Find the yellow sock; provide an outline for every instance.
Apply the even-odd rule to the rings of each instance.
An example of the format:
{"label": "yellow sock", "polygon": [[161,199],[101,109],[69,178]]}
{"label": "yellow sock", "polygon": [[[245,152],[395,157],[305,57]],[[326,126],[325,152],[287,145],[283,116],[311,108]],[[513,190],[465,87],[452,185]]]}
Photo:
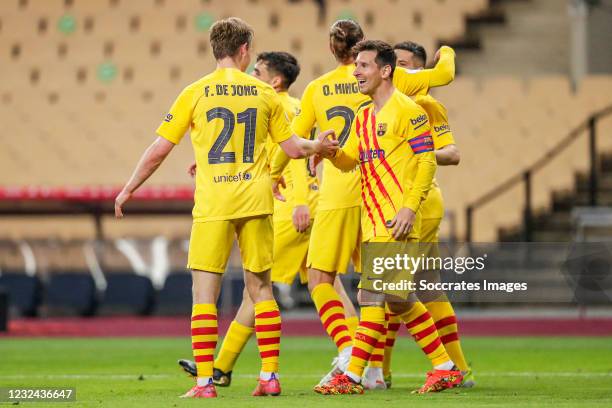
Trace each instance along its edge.
{"label": "yellow sock", "polygon": [[359,318],[356,316],[346,317],[346,322],[351,339],[354,338],[354,335],[359,323]]}
{"label": "yellow sock", "polygon": [[197,369],[198,377],[205,378],[212,377],[213,371],[213,358],[217,343],[218,337],[218,331],[217,312],[216,305],[212,304],[193,304],[191,323],[191,333],[193,354]]}
{"label": "yellow sock", "polygon": [[223,341],[217,357],[214,362],[214,367],[217,368],[226,373],[232,371],[235,364],[239,356],[254,331],[254,328],[245,326],[234,320],[230,325]]}
{"label": "yellow sock", "polygon": [[425,306],[431,315],[434,321],[441,340],[445,348],[451,359],[460,370],[465,371],[470,369],[465,359],[459,337],[456,315],[452,306],[449,301],[435,301],[426,303]]}
{"label": "yellow sock", "polygon": [[255,331],[260,355],[262,362],[262,372],[274,373],[278,373],[279,369],[280,340],[281,332],[281,318],[278,306],[275,300],[268,300],[254,304],[255,316]]}
{"label": "yellow sock", "polygon": [[324,283],[316,286],[312,291],[311,295],[320,317],[322,323],[326,331],[335,343],[339,352],[352,345],[352,337],[350,336],[345,317],[344,307],[341,301],[340,297],[331,284]]}
{"label": "yellow sock", "polygon": [[353,376],[361,377],[372,352],[381,335],[384,333],[385,311],[382,306],[366,306],[361,308],[361,317],[359,325],[356,331],[353,346],[351,357],[347,371]]}
{"label": "yellow sock", "polygon": [[369,367],[378,368],[383,368],[383,361],[385,349],[386,337],[388,321],[388,315],[389,314],[385,313],[384,329],[382,334],[379,337],[370,357],[368,364]]}
{"label": "yellow sock", "polygon": [[383,363],[383,375],[387,376],[391,374],[391,359],[397,333],[401,325],[401,321],[400,317],[396,314],[388,312],[388,317],[389,315],[387,326],[385,346],[384,352]]}
{"label": "yellow sock", "polygon": [[440,339],[434,322],[424,305],[420,302],[416,302],[410,310],[400,316],[406,325],[408,330],[419,346],[430,360],[434,367],[451,361]]}

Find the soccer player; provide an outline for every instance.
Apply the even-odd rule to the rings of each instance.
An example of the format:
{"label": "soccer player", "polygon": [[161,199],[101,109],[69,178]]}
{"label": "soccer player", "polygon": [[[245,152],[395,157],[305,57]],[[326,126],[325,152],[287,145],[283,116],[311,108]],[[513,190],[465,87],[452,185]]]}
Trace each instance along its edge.
{"label": "soccer player", "polygon": [[[363,198],[361,222],[362,238],[365,243],[384,242],[415,243],[420,239],[420,207],[431,187],[436,168],[436,163],[428,118],[423,109],[408,97],[397,90],[393,84],[396,57],[392,47],[381,41],[363,41],[357,44],[354,49],[356,55],[354,74],[358,82],[360,92],[372,98],[371,102],[364,104],[357,113],[353,131],[346,144],[331,160],[334,165],[343,171],[350,171],[359,166]],[[361,318],[355,335],[351,358],[347,370],[326,383],[315,387],[315,391],[322,394],[363,394],[361,382],[364,368],[375,346],[384,332],[385,322],[384,294],[377,294],[360,288]],[[432,318],[413,293],[405,293],[405,302],[389,303],[389,308],[400,315],[406,326],[433,365],[434,370],[428,373],[426,382],[417,392],[423,393],[440,391],[458,385],[462,377],[442,345]]]}
{"label": "soccer player", "polygon": [[115,199],[115,215],[123,217],[122,207],[161,164],[189,129],[197,166],[192,229],[187,267],[192,270],[193,290],[193,308],[191,322],[192,345],[198,373],[197,384],[182,397],[208,398],[217,396],[213,380],[213,355],[217,342],[217,299],[233,241],[237,237],[245,272],[245,285],[255,309],[255,330],[262,360],[262,370],[254,395],[278,395],[281,391],[278,379],[278,356],[281,320],[278,307],[273,297],[269,271],[272,263],[273,237],[271,214],[273,206],[265,143],[268,136],[292,158],[306,157],[315,154],[330,155],[337,147],[337,142],[328,140],[310,141],[291,134],[279,95],[272,87],[243,72],[249,66],[253,29],[241,19],[233,17],[215,22],[210,31],[210,42],[217,65],[217,70],[184,88],[157,130],[159,136],[144,153],[130,179]]}
{"label": "soccer player", "polygon": [[[442,341],[449,355],[464,375],[462,386],[471,388],[475,383],[471,370],[467,363],[463,353],[459,337],[456,315],[450,303],[444,293],[427,293],[417,292],[417,296],[422,301],[434,320]],[[455,141],[449,124],[446,108],[438,101],[430,95],[419,95],[413,98],[426,112],[430,120],[437,164],[443,166],[460,164],[460,153]],[[421,242],[438,243],[440,224],[444,214],[444,203],[439,184],[434,180],[432,187],[421,207]],[[395,44],[394,49],[397,59],[397,65],[410,70],[423,70],[427,60],[427,54],[423,46],[407,41]],[[383,365],[385,380],[389,385],[391,380],[390,361],[396,332],[399,327],[399,318],[395,315],[391,314],[387,332],[387,336]]]}
{"label": "soccer player", "polygon": [[[306,282],[306,256],[310,234],[309,226],[315,213],[318,190],[318,181],[315,175],[310,173],[305,160],[291,160],[285,153],[269,140],[267,144],[268,154],[289,165],[282,174],[286,184],[283,194],[282,200],[274,200],[273,226],[274,234],[273,264],[271,270],[271,279],[273,283],[290,285],[299,272],[302,283]],[[230,386],[233,367],[254,330],[254,305],[245,289],[242,303],[225,337],[218,355],[214,362],[213,381],[218,386]],[[293,119],[299,108],[299,100],[288,95],[289,87],[294,83],[301,70],[295,56],[285,52],[263,52],[258,55],[253,72],[253,76],[272,86],[279,96],[285,112],[289,120]],[[197,369],[194,361],[178,360],[182,368],[193,377],[197,376]],[[194,163],[190,168],[190,174],[194,175],[197,167]]]}
{"label": "soccer player", "polygon": [[[470,387],[475,384],[472,373],[467,364],[459,340],[456,317],[452,307],[443,293],[430,292],[425,293],[417,291],[417,296],[422,301],[436,323],[441,339],[449,355],[464,375],[462,386]],[[446,108],[438,101],[430,95],[417,95],[412,99],[425,110],[431,123],[437,165],[457,165],[460,160],[460,152],[455,143],[448,120]],[[363,383],[365,388],[387,388],[391,386],[391,357],[397,332],[401,322],[398,315],[391,313],[387,313],[387,328],[385,341],[377,344],[369,363]],[[440,189],[435,179],[432,187],[421,207],[421,242],[437,243],[439,239],[439,229],[444,212],[443,201]],[[397,59],[397,65],[412,71],[418,71],[424,69],[427,59],[427,54],[423,46],[409,41],[396,44],[394,48]],[[376,381],[379,368],[377,362],[373,362],[373,357],[384,354],[382,369],[384,378],[384,387],[380,387],[381,383]],[[439,273],[428,271],[426,280],[439,279]]]}
{"label": "soccer player", "polygon": [[[308,252],[308,287],[324,328],[337,347],[338,357],[331,371],[321,380],[320,384],[328,382],[333,376],[346,370],[351,356],[352,341],[341,297],[333,285],[338,273],[345,273],[352,258],[354,265],[359,265],[360,225],[360,215],[362,196],[359,171],[343,172],[328,164],[324,164],[317,214],[313,224]],[[330,27],[329,48],[339,65],[335,69],[310,82],[303,93],[299,113],[292,122],[292,132],[306,139],[316,123],[320,129],[333,130],[341,147],[349,137],[356,112],[361,105],[370,101],[369,96],[359,92],[357,81],[353,75],[354,59],[351,51],[352,47],[364,38],[364,33],[357,22],[350,20],[338,20]],[[429,88],[448,84],[454,77],[454,51],[448,47],[441,47],[440,60],[434,69],[411,73],[401,68],[396,70],[393,81],[398,90],[407,95],[426,93]]]}

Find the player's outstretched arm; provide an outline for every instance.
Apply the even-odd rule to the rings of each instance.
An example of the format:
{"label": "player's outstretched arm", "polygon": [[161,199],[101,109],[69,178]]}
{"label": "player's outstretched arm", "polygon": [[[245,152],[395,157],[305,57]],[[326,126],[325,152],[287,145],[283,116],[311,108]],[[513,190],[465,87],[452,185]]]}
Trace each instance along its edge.
{"label": "player's outstretched arm", "polygon": [[435,59],[436,63],[435,67],[431,71],[429,87],[434,87],[443,86],[448,84],[454,80],[455,74],[455,51],[450,47],[446,46],[442,46],[436,53]]}
{"label": "player's outstretched arm", "polygon": [[280,143],[279,144],[286,155],[293,159],[303,158],[315,155],[318,155],[322,157],[332,157],[339,147],[339,144],[335,137],[330,138],[327,136],[334,136],[334,130],[328,130],[320,134],[318,140],[309,140],[293,135],[288,139]]}
{"label": "player's outstretched arm", "polygon": [[353,123],[353,128],[346,142],[342,149],[339,149],[333,157],[329,159],[335,167],[345,172],[353,170],[357,166],[359,165],[359,145],[358,147],[359,140],[355,130],[355,123]]}
{"label": "player's outstretched arm", "polygon": [[458,147],[454,144],[450,144],[436,150],[435,153],[437,165],[443,166],[458,165],[460,161],[460,152]]}
{"label": "player's outstretched arm", "polygon": [[334,157],[329,158],[333,165],[339,169],[346,172],[353,170],[359,163],[358,159],[354,156],[348,153],[346,149],[340,149]]}
{"label": "player's outstretched arm", "polygon": [[440,59],[434,68],[416,71],[411,71],[397,66],[393,76],[393,84],[399,91],[409,96],[424,94],[428,92],[429,88],[447,85],[453,81],[455,73],[455,54],[452,48],[443,45],[435,56]]}
{"label": "player's outstretched arm", "polygon": [[123,217],[122,206],[130,199],[132,195],[157,169],[172,150],[175,145],[163,137],[158,137],[145,151],[138,163],[131,177],[122,190],[115,199],[115,216],[119,218]]}

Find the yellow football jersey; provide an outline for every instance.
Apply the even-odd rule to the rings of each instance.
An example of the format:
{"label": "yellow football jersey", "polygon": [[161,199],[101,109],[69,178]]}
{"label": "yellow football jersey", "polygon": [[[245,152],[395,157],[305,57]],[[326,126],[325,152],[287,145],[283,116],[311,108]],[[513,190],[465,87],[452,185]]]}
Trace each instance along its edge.
{"label": "yellow football jersey", "polygon": [[[396,90],[378,113],[374,113],[374,104],[370,103],[360,109],[355,120],[355,136],[351,136],[343,149],[339,151],[333,160],[341,169],[349,169],[359,165],[361,175],[362,217],[362,232],[364,241],[377,237],[389,237],[392,231],[387,230],[386,224],[391,221],[402,207],[408,207],[417,213],[431,186],[436,168],[435,156],[428,118],[424,110],[408,97]],[[414,227],[407,238],[418,238],[419,231]]]}
{"label": "yellow football jersey", "polygon": [[273,213],[273,204],[266,146],[268,135],[276,144],[289,139],[291,134],[281,99],[271,86],[237,69],[224,68],[217,70],[186,87],[178,97],[156,132],[174,144],[178,144],[186,132],[191,128],[191,138],[197,166],[193,216],[195,222],[233,219]]}
{"label": "yellow football jersey", "polygon": [[[341,146],[345,144],[350,134],[355,115],[360,106],[370,101],[369,97],[359,92],[357,81],[353,75],[354,64],[340,66],[309,83],[302,96],[300,112],[292,122],[292,132],[301,137],[308,137],[311,130],[316,124],[321,131],[334,129]],[[360,188],[360,177],[358,171],[342,172],[329,163],[324,163],[322,181],[318,205],[319,210],[338,209],[361,205]],[[395,68],[393,82],[398,91],[406,95],[426,94],[430,87],[448,84],[454,77],[454,51],[448,47],[442,47],[439,63],[431,70],[409,71],[400,67]]]}
{"label": "yellow football jersey", "polygon": [[[435,151],[455,142],[448,120],[447,111],[443,104],[430,95],[420,95],[414,97],[414,101],[422,107],[426,112],[430,122]],[[430,192],[427,198],[424,202],[421,210],[423,218],[443,218],[444,214],[444,208],[442,196],[437,180],[434,179]]]}
{"label": "yellow football jersey", "polygon": [[[286,199],[285,202],[274,200],[274,221],[291,220],[294,207],[298,205],[308,205],[311,217],[315,215],[318,193],[318,179],[308,171],[308,159],[301,159],[291,160],[282,150],[277,144],[272,143],[269,138],[269,144],[272,172],[273,174],[276,168],[284,168],[281,174],[288,188],[280,190]],[[291,121],[299,110],[300,103],[299,99],[291,97],[287,92],[280,92],[279,95],[288,118]]]}
{"label": "yellow football jersey", "polygon": [[452,131],[449,124],[447,110],[443,104],[430,95],[418,95],[412,99],[423,108],[427,114],[430,122],[432,136],[434,143],[434,148],[437,150],[451,144],[455,144],[455,142]]}

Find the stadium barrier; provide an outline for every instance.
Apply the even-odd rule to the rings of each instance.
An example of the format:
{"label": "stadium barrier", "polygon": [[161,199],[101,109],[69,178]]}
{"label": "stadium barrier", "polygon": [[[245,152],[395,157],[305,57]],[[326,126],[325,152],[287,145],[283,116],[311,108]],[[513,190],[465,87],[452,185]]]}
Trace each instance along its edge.
{"label": "stadium barrier", "polygon": [[593,114],[585,121],[570,132],[538,160],[533,164],[481,196],[466,207],[466,242],[472,242],[474,226],[474,212],[505,192],[522,183],[524,191],[525,201],[522,220],[523,226],[523,241],[532,242],[533,224],[533,205],[532,201],[533,181],[534,174],[544,167],[587,131],[589,136],[589,179],[588,204],[593,207],[598,205],[598,178],[599,174],[597,140],[597,122],[602,119],[612,114],[612,105],[611,105]]}

